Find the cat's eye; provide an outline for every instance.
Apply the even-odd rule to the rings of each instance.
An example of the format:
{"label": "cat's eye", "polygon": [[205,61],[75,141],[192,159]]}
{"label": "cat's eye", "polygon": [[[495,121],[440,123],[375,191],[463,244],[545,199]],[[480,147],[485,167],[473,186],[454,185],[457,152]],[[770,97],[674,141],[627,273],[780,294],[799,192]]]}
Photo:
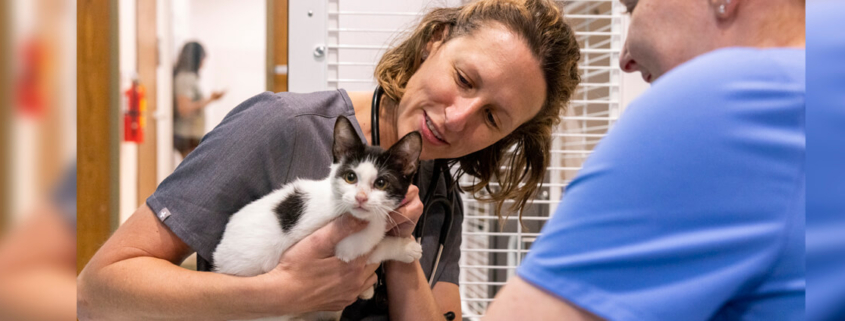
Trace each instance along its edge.
{"label": "cat's eye", "polygon": [[348,172],[344,177],[345,181],[350,184],[353,184],[357,182],[357,177],[355,173],[352,172]]}
{"label": "cat's eye", "polygon": [[388,184],[387,184],[386,180],[382,178],[378,178],[374,183],[374,187],[377,189],[382,190],[386,190]]}

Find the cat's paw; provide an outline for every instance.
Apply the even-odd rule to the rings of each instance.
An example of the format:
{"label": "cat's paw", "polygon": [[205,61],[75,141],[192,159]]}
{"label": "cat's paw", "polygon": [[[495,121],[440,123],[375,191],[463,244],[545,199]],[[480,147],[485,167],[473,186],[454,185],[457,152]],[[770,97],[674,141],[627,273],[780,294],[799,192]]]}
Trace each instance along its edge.
{"label": "cat's paw", "polygon": [[335,250],[335,256],[342,260],[342,261],[347,263],[355,259],[360,256],[360,250],[356,248],[354,243],[344,240],[336,245]]}
{"label": "cat's paw", "polygon": [[374,295],[374,286],[367,288],[365,291],[360,294],[359,294],[358,298],[365,300],[367,300],[371,299]]}
{"label": "cat's paw", "polygon": [[421,258],[422,254],[422,249],[421,245],[416,242],[410,239],[405,245],[404,252],[404,256],[398,260],[407,263],[412,262],[417,259]]}
{"label": "cat's paw", "polygon": [[346,253],[336,253],[336,257],[340,259],[342,261],[346,263],[348,263],[360,256],[358,256]]}

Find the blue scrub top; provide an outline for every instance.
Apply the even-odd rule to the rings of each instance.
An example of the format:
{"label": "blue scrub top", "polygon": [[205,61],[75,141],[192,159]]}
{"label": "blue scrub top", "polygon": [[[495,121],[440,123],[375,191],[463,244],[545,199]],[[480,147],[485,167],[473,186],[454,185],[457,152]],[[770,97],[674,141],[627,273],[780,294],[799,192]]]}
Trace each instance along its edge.
{"label": "blue scrub top", "polygon": [[702,55],[666,73],[624,112],[623,116],[598,145],[568,188],[556,213],[544,227],[517,275],[538,287],[609,320],[804,320],[804,250],[805,54],[803,49],[775,49],[727,48]]}
{"label": "blue scrub top", "polygon": [[807,321],[845,320],[845,65],[842,61],[845,56],[845,38],[842,31],[845,26],[845,2],[837,0],[833,1],[808,1],[806,14],[807,54],[807,178],[808,182],[807,195],[806,265],[807,271]]}

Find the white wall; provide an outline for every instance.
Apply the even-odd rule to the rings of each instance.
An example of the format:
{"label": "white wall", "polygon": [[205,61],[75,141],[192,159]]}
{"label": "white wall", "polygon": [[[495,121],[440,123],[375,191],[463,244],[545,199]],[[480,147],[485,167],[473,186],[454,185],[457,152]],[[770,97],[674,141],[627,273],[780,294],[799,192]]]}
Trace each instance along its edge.
{"label": "white wall", "polygon": [[157,110],[155,114],[157,135],[157,184],[162,182],[174,169],[173,128],[172,110],[173,106],[172,91],[172,70],[174,63],[172,56],[173,50],[173,4],[171,0],[157,0],[156,13],[157,36],[159,40],[158,54],[160,58],[157,70],[157,102],[156,106]]}
{"label": "white wall", "polygon": [[132,75],[137,73],[136,0],[120,0],[118,9],[119,39],[119,82],[121,115],[119,119],[120,128],[119,135],[120,142],[119,161],[119,218],[121,224],[137,209],[138,165],[138,144],[123,141],[123,112],[126,107],[123,92],[130,87]]}
{"label": "white wall", "polygon": [[185,41],[196,40],[203,44],[208,55],[200,75],[201,88],[207,95],[214,90],[226,90],[226,95],[220,100],[208,106],[206,110],[206,129],[210,130],[219,123],[228,112],[245,100],[266,90],[266,0],[190,0],[173,2],[173,49],[171,59],[175,59]]}

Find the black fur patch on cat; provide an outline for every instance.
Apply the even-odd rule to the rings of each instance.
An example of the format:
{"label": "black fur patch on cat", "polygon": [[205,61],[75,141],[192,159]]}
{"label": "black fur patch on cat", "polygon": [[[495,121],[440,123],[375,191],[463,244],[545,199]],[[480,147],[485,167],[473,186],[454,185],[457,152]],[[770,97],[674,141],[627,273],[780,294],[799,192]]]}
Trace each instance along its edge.
{"label": "black fur patch on cat", "polygon": [[305,202],[303,193],[295,189],[293,193],[280,203],[275,209],[275,213],[284,232],[288,232],[291,228],[295,226],[304,211]]}

